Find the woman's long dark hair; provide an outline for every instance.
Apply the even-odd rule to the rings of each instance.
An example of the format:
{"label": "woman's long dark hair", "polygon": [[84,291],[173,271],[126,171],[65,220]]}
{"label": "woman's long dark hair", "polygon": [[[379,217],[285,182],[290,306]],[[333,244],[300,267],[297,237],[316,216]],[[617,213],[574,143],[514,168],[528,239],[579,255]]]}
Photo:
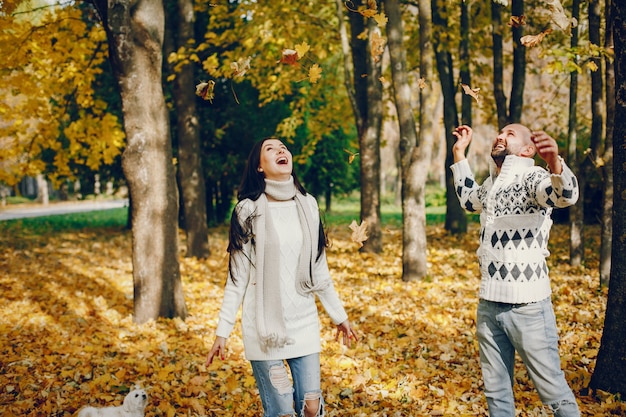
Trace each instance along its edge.
{"label": "woman's long dark hair", "polygon": [[[255,144],[249,153],[237,194],[237,199],[238,203],[245,199],[256,201],[265,190],[265,178],[263,173],[258,171],[258,167],[260,166],[261,152],[264,142],[271,139],[280,140],[275,137],[266,137]],[[239,220],[238,213],[239,204],[237,204],[232,212],[230,221],[229,240],[227,251],[232,255],[234,252],[242,250],[244,244],[251,240],[253,245],[255,244],[252,228],[252,222],[257,213],[252,213],[241,224]],[[320,258],[324,251],[327,245],[327,241],[321,218],[319,225],[318,253],[316,260]],[[292,176],[294,180],[294,184],[300,193],[307,196],[307,192],[299,181],[295,173],[292,170]],[[229,271],[234,281],[234,276],[231,256],[229,262]]]}

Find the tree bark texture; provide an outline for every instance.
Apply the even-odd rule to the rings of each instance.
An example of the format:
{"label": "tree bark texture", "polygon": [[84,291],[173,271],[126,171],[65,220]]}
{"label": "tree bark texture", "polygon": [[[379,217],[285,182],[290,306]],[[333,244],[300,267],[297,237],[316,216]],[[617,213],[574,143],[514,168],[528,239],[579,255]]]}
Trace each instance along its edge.
{"label": "tree bark texture", "polygon": [[[361,212],[361,220],[367,222],[368,238],[361,249],[365,252],[380,253],[382,249],[382,237],[380,207],[380,135],[382,124],[382,84],[379,79],[381,75],[381,62],[376,62],[371,55],[370,42],[359,39],[359,35],[368,27],[370,34],[376,29],[370,18],[367,22],[359,13],[349,13],[350,25],[350,45],[353,67],[353,88],[348,89],[353,95],[353,108],[357,125],[360,146]],[[354,7],[358,8],[363,3],[359,0],[354,2]]]}
{"label": "tree bark texture", "polygon": [[[606,134],[604,152],[602,158],[603,163],[601,169],[603,181],[603,194],[601,224],[601,239],[599,273],[601,286],[608,286],[610,281],[611,257],[612,235],[613,188],[613,138],[615,111],[615,75],[614,66],[611,61],[605,59],[605,69],[606,125]],[[605,22],[607,22],[605,32],[605,47],[613,47],[612,7],[611,6],[612,0],[606,0],[605,5]]]}
{"label": "tree bark texture", "polygon": [[185,317],[187,313],[181,284],[178,249],[178,197],[173,163],[169,119],[162,88],[162,51],[164,27],[163,4],[161,0],[117,1],[95,0],[95,4],[101,16],[108,37],[111,63],[121,94],[127,143],[122,162],[132,201],[132,254],[134,289],[134,321],[142,323],[162,317]]}
{"label": "tree bark texture", "polygon": [[453,132],[458,125],[457,107],[455,99],[455,95],[457,90],[454,81],[452,57],[451,53],[447,51],[447,46],[438,41],[442,38],[440,34],[448,30],[445,6],[437,1],[432,1],[433,43],[437,68],[442,89],[444,110],[444,123],[446,135],[446,159],[445,163],[446,171],[446,210],[445,229],[454,234],[461,234],[467,232],[467,216],[460,204],[456,195],[451,171],[449,168],[453,163],[452,147],[455,140]]}
{"label": "tree bark texture", "polygon": [[613,28],[615,47],[615,82],[616,91],[615,116],[613,140],[614,164],[614,193],[613,228],[614,236],[612,248],[612,257],[615,261],[611,262],[611,274],[604,328],[595,368],[590,383],[590,388],[599,389],[622,396],[626,395],[626,343],[626,280],[626,263],[622,261],[626,256],[626,67],[626,2],[617,1],[612,4],[613,16]]}
{"label": "tree bark texture", "polygon": [[428,169],[418,169],[420,161],[424,161],[424,151],[427,155],[426,162],[430,160],[430,152],[418,143],[418,136],[411,101],[411,91],[406,68],[406,55],[403,39],[403,26],[401,8],[398,0],[384,0],[385,10],[388,17],[387,32],[394,98],[399,124],[400,139],[399,143],[401,166],[401,177],[403,228],[402,278],[405,282],[425,278],[428,271],[427,262],[426,214],[425,203],[425,186]]}
{"label": "tree bark texture", "polygon": [[[179,186],[182,195],[183,211],[183,225],[186,235],[186,257],[206,258],[210,255],[206,205],[206,189],[200,149],[200,128],[196,105],[194,74],[193,63],[190,61],[182,65],[173,83],[173,95],[175,107],[176,123],[176,134],[178,141],[178,172]],[[175,28],[176,49],[188,46],[190,41],[194,41],[194,13],[192,0],[177,0],[177,11],[174,22],[170,22]]]}
{"label": "tree bark texture", "polygon": [[[570,265],[575,266],[580,266],[583,260],[584,254],[584,242],[583,238],[584,228],[584,191],[585,177],[582,175],[578,175],[579,186],[580,190],[580,196],[576,204],[569,209],[570,232],[570,238],[569,242],[570,246]],[[577,125],[578,81],[578,72],[573,70],[570,74],[569,103],[568,124],[568,163],[574,172],[579,172],[579,159],[577,153],[578,144]],[[572,33],[570,44],[573,49],[578,48],[579,34],[579,30],[577,26],[572,29]],[[580,0],[573,0],[572,5],[572,19],[579,19]]]}

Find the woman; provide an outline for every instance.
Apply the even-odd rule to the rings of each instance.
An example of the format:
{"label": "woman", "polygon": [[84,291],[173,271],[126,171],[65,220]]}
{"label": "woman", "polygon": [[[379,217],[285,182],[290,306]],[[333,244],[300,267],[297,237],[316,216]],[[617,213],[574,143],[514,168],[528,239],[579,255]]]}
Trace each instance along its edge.
{"label": "woman", "polygon": [[[349,346],[357,337],[331,281],[325,254],[326,241],[315,198],[306,192],[292,171],[293,166],[292,155],[281,141],[275,138],[266,138],[256,144],[249,155],[238,193],[238,203],[232,213],[229,241],[229,271],[215,341],[208,355],[207,364],[211,364],[215,356],[224,357],[226,340],[234,327],[237,312],[242,305],[242,332],[246,359],[250,360],[266,417],[296,416],[324,416],[324,402],[321,394],[319,354],[321,350],[319,320],[315,299],[317,294],[326,312],[337,326],[336,340],[342,334],[343,342]],[[293,382],[289,378],[285,361],[289,367]]]}

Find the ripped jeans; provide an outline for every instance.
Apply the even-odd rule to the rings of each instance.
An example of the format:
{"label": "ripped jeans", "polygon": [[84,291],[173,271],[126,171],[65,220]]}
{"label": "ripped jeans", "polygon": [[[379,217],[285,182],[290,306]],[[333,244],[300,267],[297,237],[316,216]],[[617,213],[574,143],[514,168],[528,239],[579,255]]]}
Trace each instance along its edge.
{"label": "ripped jeans", "polygon": [[486,397],[491,417],[515,417],[513,389],[515,352],[517,351],[522,359],[543,403],[549,406],[556,417],[579,417],[580,413],[575,397],[568,385],[561,367],[558,345],[558,335],[555,317],[550,297],[538,302],[525,304],[509,304],[480,300],[477,312],[477,335]]}
{"label": "ripped jeans", "polygon": [[305,408],[311,411],[309,403],[316,403],[317,413],[312,415],[320,417],[324,416],[324,405],[321,393],[320,374],[320,360],[319,353],[286,360],[291,372],[291,380],[284,360],[251,361],[253,371],[262,402],[265,417],[294,416],[305,417]]}

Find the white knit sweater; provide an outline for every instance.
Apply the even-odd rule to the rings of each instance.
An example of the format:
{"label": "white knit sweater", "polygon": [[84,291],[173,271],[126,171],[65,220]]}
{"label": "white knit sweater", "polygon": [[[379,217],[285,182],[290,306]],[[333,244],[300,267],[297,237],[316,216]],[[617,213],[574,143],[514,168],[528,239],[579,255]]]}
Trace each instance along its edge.
{"label": "white knit sweater", "polygon": [[481,273],[480,298],[491,301],[516,304],[540,301],[551,295],[546,258],[549,254],[547,247],[552,221],[550,215],[554,207],[564,207],[574,204],[578,198],[578,185],[575,176],[562,160],[563,172],[559,175],[551,174],[543,168],[535,166],[533,159],[510,155],[506,157],[498,176],[491,175],[480,187],[475,180],[467,160],[460,161],[451,166],[457,195],[462,206],[470,212],[480,212],[480,245],[477,252]]}
{"label": "white knit sweater", "polygon": [[[277,202],[270,202],[268,208],[280,242],[280,253],[270,255],[281,265],[280,271],[281,299],[287,335],[296,342],[284,347],[263,352],[258,339],[255,315],[255,292],[257,288],[254,281],[255,252],[250,241],[244,245],[243,251],[232,255],[237,257],[234,270],[236,275],[234,284],[229,274],[226,285],[216,335],[227,338],[234,327],[238,310],[242,305],[242,331],[246,360],[266,360],[285,359],[303,356],[321,351],[319,318],[314,294],[300,295],[296,288],[296,271],[303,237],[295,200]],[[325,290],[316,293],[334,324],[340,324],[348,318],[332,282]],[[313,274],[316,282],[331,280],[325,253],[313,266]],[[240,222],[255,211],[255,202],[250,200],[241,201]],[[313,218],[319,219],[318,205],[314,197],[307,195],[307,205],[313,212]],[[313,246],[317,247],[317,242],[312,242]]]}

